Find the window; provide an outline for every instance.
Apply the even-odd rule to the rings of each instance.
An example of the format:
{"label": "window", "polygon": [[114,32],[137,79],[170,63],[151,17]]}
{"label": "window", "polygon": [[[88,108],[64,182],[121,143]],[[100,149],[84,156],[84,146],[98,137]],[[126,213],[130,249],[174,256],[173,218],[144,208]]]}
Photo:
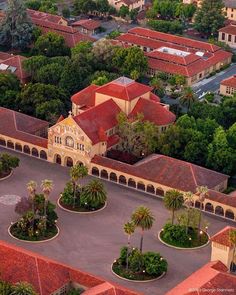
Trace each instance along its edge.
{"label": "window", "polygon": [[222,33],[222,40],[225,40],[225,33]]}
{"label": "window", "polygon": [[236,42],[236,37],[235,35],[234,42],[235,44]]}
{"label": "window", "polygon": [[232,35],[228,35],[228,40],[230,43],[232,39]]}
{"label": "window", "polygon": [[72,137],[68,136],[67,136],[65,140],[65,145],[72,148],[74,147],[74,141]]}

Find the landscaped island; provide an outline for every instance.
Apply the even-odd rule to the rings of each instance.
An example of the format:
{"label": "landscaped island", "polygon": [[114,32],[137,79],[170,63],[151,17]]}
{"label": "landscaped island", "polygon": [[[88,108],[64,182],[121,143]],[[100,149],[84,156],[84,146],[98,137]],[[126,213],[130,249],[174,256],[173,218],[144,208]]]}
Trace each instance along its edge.
{"label": "landscaped island", "polygon": [[6,153],[1,153],[0,156],[0,179],[2,179],[10,175],[13,169],[19,166],[19,159],[16,157],[10,155]]}

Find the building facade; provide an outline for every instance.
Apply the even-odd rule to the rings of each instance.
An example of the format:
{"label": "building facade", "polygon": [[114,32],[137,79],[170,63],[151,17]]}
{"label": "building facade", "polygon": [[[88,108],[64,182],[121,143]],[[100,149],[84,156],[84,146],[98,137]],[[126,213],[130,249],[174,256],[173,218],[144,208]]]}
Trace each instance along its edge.
{"label": "building facade", "polygon": [[142,10],[145,4],[145,0],[109,0],[109,4],[118,10],[123,6],[126,6],[130,9],[128,10],[135,9]]}
{"label": "building facade", "polygon": [[220,29],[219,32],[218,37],[218,41],[222,42],[226,44],[232,48],[236,48],[236,24],[231,24],[227,26]]}
{"label": "building facade", "polygon": [[220,87],[220,94],[224,96],[233,96],[236,92],[236,75],[230,77],[229,78],[222,81],[221,80]]}

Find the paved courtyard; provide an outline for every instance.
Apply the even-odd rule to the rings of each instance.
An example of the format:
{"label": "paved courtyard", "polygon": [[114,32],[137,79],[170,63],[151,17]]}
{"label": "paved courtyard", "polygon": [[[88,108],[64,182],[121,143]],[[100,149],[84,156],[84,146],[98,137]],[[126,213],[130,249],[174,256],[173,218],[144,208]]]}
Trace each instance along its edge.
{"label": "paved courtyard", "polygon": [[[104,181],[108,194],[108,206],[104,211],[91,215],[70,214],[57,207],[57,211],[59,218],[58,224],[61,230],[59,237],[51,242],[39,244],[29,244],[11,239],[6,231],[11,222],[16,220],[17,216],[14,212],[14,203],[18,196],[24,196],[27,194],[26,187],[26,183],[31,180],[35,180],[40,184],[42,179],[52,179],[54,183],[54,189],[52,193],[51,198],[55,203],[66,182],[69,178],[68,173],[69,169],[21,154],[17,154],[20,159],[20,167],[16,169],[11,177],[3,181],[0,181],[0,197],[3,201],[0,204],[0,239],[4,240],[25,248],[39,253],[91,273],[97,275],[148,295],[162,295],[204,264],[210,260],[210,245],[201,250],[193,251],[182,251],[174,250],[163,245],[156,239],[156,234],[162,227],[169,215],[168,211],[164,207],[161,199],[152,197],[144,193],[133,190],[111,183]],[[144,250],[159,251],[168,261],[169,265],[168,272],[164,278],[158,281],[151,283],[132,283],[123,281],[113,276],[110,270],[110,266],[114,259],[118,257],[120,247],[126,244],[127,239],[123,231],[123,226],[124,222],[128,221],[133,210],[140,205],[150,207],[155,216],[156,220],[152,229],[144,234]],[[220,230],[231,222],[208,215],[206,217],[210,224],[208,233],[213,234]],[[132,240],[133,246],[138,246],[140,236],[138,229]],[[5,195],[10,195],[10,204],[5,201]],[[88,177],[85,180],[86,183],[92,177]],[[0,152],[7,151],[0,147]]]}

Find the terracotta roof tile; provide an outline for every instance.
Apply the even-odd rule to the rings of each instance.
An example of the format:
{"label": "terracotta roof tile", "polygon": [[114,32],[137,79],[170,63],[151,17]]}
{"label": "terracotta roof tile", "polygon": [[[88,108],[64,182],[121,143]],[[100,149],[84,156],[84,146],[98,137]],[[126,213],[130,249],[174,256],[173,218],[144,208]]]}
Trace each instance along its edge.
{"label": "terracotta roof tile", "polygon": [[221,230],[221,231],[217,233],[209,239],[213,242],[215,242],[222,245],[229,247],[233,247],[233,245],[230,241],[229,236],[231,230],[236,230],[236,228],[230,226],[226,226],[226,227]]}
{"label": "terracotta roof tile", "polygon": [[75,22],[70,25],[73,27],[75,27],[80,26],[88,30],[92,31],[100,27],[101,26],[101,22],[99,21],[94,20],[90,19],[83,19],[85,20],[80,20]]}
{"label": "terracotta roof tile", "polygon": [[227,86],[231,87],[236,88],[236,75],[235,75],[233,76],[232,76],[222,81],[221,80],[221,85]]}
{"label": "terracotta roof tile", "polygon": [[71,101],[75,104],[79,106],[84,106],[91,107],[95,105],[95,93],[99,86],[93,84],[87,87],[75,94],[71,97]]}
{"label": "terracotta roof tile", "polygon": [[225,33],[227,34],[236,35],[236,25],[229,25],[227,26],[220,29],[219,28],[219,32]]}
{"label": "terracotta roof tile", "polygon": [[52,22],[58,24],[60,24],[62,20],[67,23],[67,20],[63,17],[58,15],[54,15],[49,13],[38,11],[30,9],[27,9],[27,11],[28,15],[32,18],[36,18],[42,20]]}

